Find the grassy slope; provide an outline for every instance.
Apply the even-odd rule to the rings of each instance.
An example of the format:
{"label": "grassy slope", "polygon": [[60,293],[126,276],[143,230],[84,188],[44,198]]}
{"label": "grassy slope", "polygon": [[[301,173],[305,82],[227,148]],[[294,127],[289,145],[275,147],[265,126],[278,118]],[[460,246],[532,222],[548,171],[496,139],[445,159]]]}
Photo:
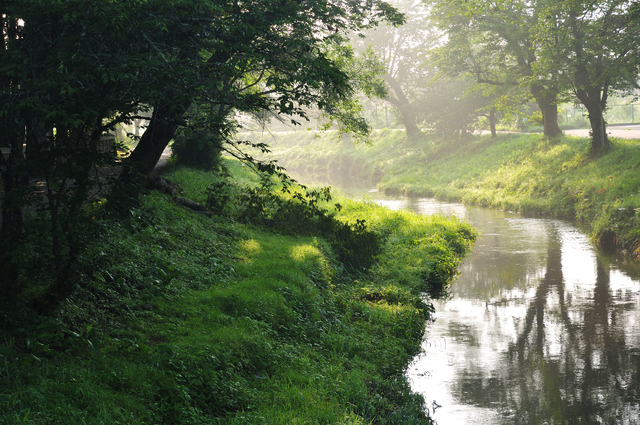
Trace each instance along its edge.
{"label": "grassy slope", "polygon": [[[411,393],[402,371],[418,351],[429,307],[419,295],[428,280],[449,282],[474,235],[470,226],[445,217],[422,217],[402,212],[394,213],[371,204],[343,200],[342,220],[365,218],[388,240],[372,272],[349,275],[336,259],[329,244],[319,237],[278,235],[265,228],[239,224],[224,218],[209,219],[175,205],[164,194],[148,193],[129,222],[115,222],[107,218],[95,218],[98,236],[84,257],[81,286],[52,318],[22,318],[21,327],[3,331],[0,349],[0,422],[10,424],[117,424],[284,424],[428,423],[421,398]],[[212,174],[181,169],[169,176],[185,186],[187,197],[203,202]]]}
{"label": "grassy slope", "polygon": [[464,140],[435,141],[426,137],[424,141],[410,143],[405,141],[401,131],[384,130],[373,134],[372,146],[354,146],[349,143],[338,143],[331,134],[315,139],[307,133],[296,133],[280,136],[275,143],[273,138],[260,135],[248,136],[252,141],[265,140],[272,142],[274,155],[286,167],[297,173],[316,172],[322,180],[342,173],[353,179],[372,180],[371,170],[375,170],[377,177],[374,181],[381,190],[415,196],[430,196],[521,212],[528,215],[555,217],[580,220],[590,228],[593,238],[604,245],[616,245],[640,257],[640,140],[613,139],[613,149],[605,155],[595,158],[588,156],[589,141],[583,138],[565,137],[559,141],[551,143],[538,135],[500,135],[494,139],[488,136],[477,136]]}

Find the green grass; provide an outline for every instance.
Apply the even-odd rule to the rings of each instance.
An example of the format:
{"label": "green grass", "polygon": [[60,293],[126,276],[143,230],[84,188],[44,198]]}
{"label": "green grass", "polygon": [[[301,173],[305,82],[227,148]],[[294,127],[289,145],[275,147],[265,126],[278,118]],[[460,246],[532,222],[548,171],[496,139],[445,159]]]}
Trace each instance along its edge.
{"label": "green grass", "polygon": [[[174,204],[169,197],[153,192],[144,195],[128,221],[97,213],[93,221],[95,234],[82,259],[77,290],[48,316],[37,316],[29,303],[43,283],[32,282],[24,289],[14,315],[4,315],[0,344],[0,423],[16,424],[428,424],[423,399],[412,393],[402,372],[419,351],[426,319],[433,308],[421,293],[429,290],[436,297],[451,281],[455,268],[476,236],[469,225],[446,217],[423,217],[404,212],[392,212],[374,204],[339,199],[344,207],[336,218],[350,223],[363,218],[383,243],[381,252],[368,270],[351,270],[335,255],[336,243],[319,235],[276,232],[272,227],[240,223],[236,217],[207,218]],[[207,187],[220,177],[187,169],[174,169],[168,177],[182,185],[186,196],[205,203]],[[237,163],[227,164],[237,181],[251,183],[254,179]],[[24,258],[24,268],[31,266],[30,277],[47,275],[30,258]],[[38,226],[38,219],[33,217],[27,226]]]}
{"label": "green grass", "polygon": [[[586,225],[595,241],[604,246],[615,246],[635,256],[640,256],[640,140],[613,139],[613,146],[608,153],[595,157],[589,154],[589,139],[566,136],[556,141],[550,141],[537,134],[504,134],[494,138],[487,136],[475,136],[452,140],[439,140],[427,135],[422,140],[409,142],[404,140],[402,131],[374,131],[372,146],[353,146],[347,139],[339,144],[329,136],[313,139],[308,135],[289,134],[272,142],[273,156],[280,159],[282,165],[302,174],[315,172],[315,179],[330,182],[346,166],[335,168],[336,164],[362,164],[363,173],[353,165],[347,167],[349,180],[361,179],[387,193],[432,197],[519,212],[529,216],[553,217],[579,221]],[[251,141],[264,140],[262,135],[251,135]],[[377,178],[372,180],[371,170],[376,170]]]}

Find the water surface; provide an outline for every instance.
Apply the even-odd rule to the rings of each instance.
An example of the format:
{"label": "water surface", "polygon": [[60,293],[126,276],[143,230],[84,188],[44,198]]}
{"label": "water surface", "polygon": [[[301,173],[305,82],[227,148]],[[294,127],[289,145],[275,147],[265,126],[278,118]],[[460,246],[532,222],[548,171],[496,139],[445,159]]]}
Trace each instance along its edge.
{"label": "water surface", "polygon": [[407,373],[414,391],[424,395],[432,415],[439,425],[460,424],[640,424],[640,288],[638,263],[620,256],[609,256],[596,250],[583,232],[569,223],[556,220],[524,218],[507,212],[440,203],[427,199],[416,200],[384,198],[377,201],[393,209],[409,209],[422,214],[446,213],[469,220],[481,233],[471,253],[460,268],[461,273],[451,288],[451,299],[437,303],[435,319],[428,327],[423,352],[409,367]]}

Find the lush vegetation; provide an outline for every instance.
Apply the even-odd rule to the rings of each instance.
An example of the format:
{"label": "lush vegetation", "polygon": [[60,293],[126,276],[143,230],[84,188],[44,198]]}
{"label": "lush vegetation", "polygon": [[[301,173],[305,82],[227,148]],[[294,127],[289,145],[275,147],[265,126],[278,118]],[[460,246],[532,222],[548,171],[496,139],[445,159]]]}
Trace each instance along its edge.
{"label": "lush vegetation", "polygon": [[[101,2],[42,0],[12,0],[0,3],[1,48],[0,65],[0,178],[2,182],[2,225],[0,229],[0,297],[15,298],[24,283],[15,265],[28,233],[23,226],[23,213],[40,200],[38,207],[49,210],[49,236],[57,270],[57,297],[64,298],[75,288],[74,275],[82,255],[81,236],[77,231],[82,208],[96,196],[96,187],[111,189],[112,205],[126,214],[139,195],[137,181],[153,170],[168,143],[175,138],[185,161],[190,154],[207,156],[210,151],[232,143],[239,113],[265,118],[275,116],[288,122],[304,121],[311,111],[325,115],[330,122],[339,122],[344,130],[365,135],[369,131],[354,93],[362,86],[354,75],[365,67],[356,66],[345,34],[377,25],[381,20],[400,25],[404,17],[384,1],[370,0],[279,2],[259,0],[241,4],[236,1],[177,0],[173,1]],[[134,138],[122,172],[109,174],[116,181],[107,184],[99,168],[118,166],[116,134],[120,143]],[[29,184],[30,179],[38,179],[43,185]],[[196,153],[190,140],[198,139]],[[136,129],[127,135],[136,121]]]}
{"label": "lush vegetation", "polygon": [[611,151],[603,155],[592,155],[584,139],[565,137],[551,141],[538,134],[504,134],[497,137],[479,136],[443,140],[432,138],[407,141],[403,131],[395,130],[375,131],[372,146],[337,143],[335,134],[327,133],[321,139],[310,133],[279,135],[275,140],[269,136],[262,136],[273,143],[274,153],[287,168],[300,175],[316,175],[317,179],[331,182],[364,180],[383,191],[411,196],[428,196],[520,212],[527,215],[576,219],[588,226],[595,241],[603,245],[617,246],[636,256],[640,255],[640,180],[638,169],[640,162],[640,142],[636,140],[613,139]]}
{"label": "lush vegetation", "polygon": [[[338,212],[325,190],[308,191],[288,185],[289,194],[262,185],[238,162],[228,164],[233,178],[177,167],[167,176],[183,187],[185,197],[219,209],[212,218],[178,205],[168,196],[152,190],[145,194],[126,220],[100,205],[84,211],[91,223],[83,232],[85,247],[78,271],[78,283],[70,296],[57,304],[43,298],[53,281],[47,238],[30,238],[18,264],[27,285],[12,306],[3,305],[0,351],[0,423],[174,424],[393,423],[429,423],[421,397],[411,393],[402,371],[418,351],[431,306],[421,293],[441,294],[456,273],[456,267],[475,235],[469,225],[446,217],[422,217],[404,212],[392,212],[371,203],[341,199]],[[41,215],[31,216],[25,223],[31,234],[45,234]],[[226,193],[224,206],[219,201],[221,192]]]}
{"label": "lush vegetation", "polygon": [[[382,0],[308,1],[195,1],[87,2],[83,0],[10,0],[1,4],[2,44],[0,51],[0,164],[2,224],[0,228],[0,329],[0,405],[8,423],[141,423],[424,422],[422,404],[409,392],[401,371],[418,347],[429,305],[419,295],[442,296],[473,234],[468,226],[443,218],[419,218],[345,200],[334,206],[328,190],[305,190],[285,181],[281,187],[269,179],[281,172],[273,162],[261,162],[244,148],[267,152],[266,144],[232,137],[249,118],[263,124],[272,118],[297,125],[314,116],[362,139],[369,134],[362,98],[386,97],[394,102],[411,138],[389,132],[380,135],[370,151],[324,143],[321,153],[314,138],[281,157],[380,183],[385,190],[416,194],[430,194],[527,212],[585,219],[599,238],[637,251],[635,176],[626,171],[597,173],[616,159],[633,170],[634,147],[618,141],[609,151],[603,116],[609,93],[635,90],[639,66],[636,42],[640,9],[633,1],[589,3],[534,1],[467,2],[462,9],[445,0],[411,10],[421,18],[399,31],[406,17]],[[496,114],[517,116],[524,101],[536,100],[546,136],[558,136],[556,105],[571,93],[586,106],[593,131],[591,156],[568,138],[549,143],[536,137],[425,141],[419,123],[445,134],[466,133],[479,115],[486,115],[495,134]],[[271,177],[247,182],[237,162],[231,175],[175,170],[171,176],[188,190],[184,197],[157,181],[171,196],[142,192],[164,149],[173,140],[177,161],[207,170],[218,169],[221,149]],[[381,58],[365,43],[352,47],[352,35],[364,35],[385,20],[405,41],[389,43],[404,47]],[[412,110],[419,97],[438,109]]]}

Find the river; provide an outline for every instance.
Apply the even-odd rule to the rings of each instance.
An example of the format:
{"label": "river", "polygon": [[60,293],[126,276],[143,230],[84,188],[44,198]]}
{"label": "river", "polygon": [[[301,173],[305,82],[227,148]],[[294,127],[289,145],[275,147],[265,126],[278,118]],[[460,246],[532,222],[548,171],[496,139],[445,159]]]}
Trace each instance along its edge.
{"label": "river", "polygon": [[472,251],[460,267],[460,274],[451,287],[451,299],[437,302],[435,318],[428,324],[422,352],[406,370],[413,389],[424,396],[431,415],[439,425],[466,424],[640,424],[640,264],[620,256],[607,255],[595,249],[585,234],[572,224],[560,220],[526,218],[507,212],[442,203],[429,199],[388,198],[371,193],[372,198],[391,209],[409,209],[421,214],[441,213],[454,215],[469,221],[479,230],[480,235]]}

